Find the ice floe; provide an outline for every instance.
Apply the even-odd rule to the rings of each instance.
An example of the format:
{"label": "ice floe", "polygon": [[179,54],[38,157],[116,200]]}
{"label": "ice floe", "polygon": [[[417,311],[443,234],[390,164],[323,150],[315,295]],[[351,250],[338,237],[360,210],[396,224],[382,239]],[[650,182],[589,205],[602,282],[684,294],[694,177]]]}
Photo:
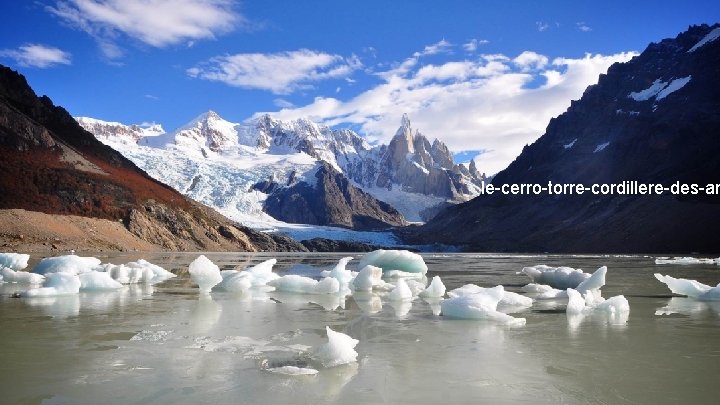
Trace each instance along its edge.
{"label": "ice floe", "polygon": [[318,347],[315,352],[314,356],[324,367],[329,368],[349,363],[356,362],[358,354],[354,349],[360,341],[340,332],[333,331],[330,327],[326,326],[328,342]]}
{"label": "ice floe", "polygon": [[101,260],[94,257],[82,257],[74,255],[66,255],[62,256],[50,257],[42,259],[32,270],[35,273],[46,275],[50,273],[63,272],[77,275],[78,274],[91,271],[97,266],[101,265]]}
{"label": "ice floe", "polygon": [[497,311],[498,304],[502,300],[505,293],[503,286],[496,286],[498,287],[484,289],[473,294],[455,296],[445,300],[440,304],[442,315],[448,318],[465,319],[490,320],[495,321],[512,326],[520,326],[525,324],[525,318],[516,318],[501,312]]}
{"label": "ice floe", "polygon": [[567,292],[569,299],[566,311],[572,323],[576,325],[580,323],[583,315],[600,315],[605,317],[610,323],[617,324],[623,324],[627,322],[630,310],[629,301],[622,295],[615,296],[607,299],[589,297],[588,295],[583,296],[581,293],[574,289],[568,288]]}
{"label": "ice floe", "polygon": [[407,273],[418,273],[425,274],[428,269],[421,255],[405,250],[377,250],[366,254],[361,259],[357,269],[361,269],[367,265],[371,265],[382,268],[384,273],[393,270],[398,270]]}
{"label": "ice floe", "polygon": [[219,267],[205,256],[203,254],[189,264],[189,271],[192,281],[198,285],[201,293],[209,293],[214,286],[223,281],[223,279],[220,273]]}
{"label": "ice floe", "polygon": [[0,267],[5,267],[17,271],[25,269],[28,265],[28,261],[30,257],[28,254],[10,253],[0,253]]}
{"label": "ice floe", "polygon": [[684,265],[707,264],[715,264],[720,265],[720,258],[704,258],[682,257],[659,257],[655,259],[655,264],[662,265],[670,264],[675,265]]}
{"label": "ice floe", "polygon": [[[519,294],[513,292],[507,291],[502,288],[502,293],[500,297],[499,304],[511,306],[531,306],[533,302],[532,298]],[[481,294],[490,292],[490,290],[495,291],[499,287],[489,288],[480,287],[473,284],[468,284],[452,290],[448,292],[448,296],[451,298],[459,297],[476,294]]]}
{"label": "ice floe", "polygon": [[544,265],[537,265],[523,268],[521,272],[531,278],[532,282],[538,284],[545,284],[558,289],[575,288],[583,281],[592,275],[586,273],[581,270],[568,267],[551,267]]}
{"label": "ice floe", "polygon": [[695,280],[676,278],[666,275],[655,273],[654,275],[656,279],[668,286],[668,287],[673,293],[683,295],[702,301],[720,301],[720,283],[714,287],[701,283]]}

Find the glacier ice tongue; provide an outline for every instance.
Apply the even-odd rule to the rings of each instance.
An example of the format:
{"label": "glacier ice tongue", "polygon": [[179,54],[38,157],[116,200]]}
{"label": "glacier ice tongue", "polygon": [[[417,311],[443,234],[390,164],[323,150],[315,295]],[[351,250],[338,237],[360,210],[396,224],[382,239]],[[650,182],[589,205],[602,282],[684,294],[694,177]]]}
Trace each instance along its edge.
{"label": "glacier ice tongue", "polygon": [[0,267],[6,267],[11,269],[17,271],[25,269],[28,265],[28,261],[30,257],[28,254],[10,253],[0,253]]}
{"label": "glacier ice tongue", "polygon": [[358,268],[361,269],[367,265],[371,265],[382,268],[384,273],[393,270],[399,270],[408,273],[417,273],[426,274],[428,269],[422,257],[418,254],[405,250],[377,250],[366,254],[361,259]]}
{"label": "glacier ice tongue", "polygon": [[192,281],[198,284],[201,293],[208,294],[212,288],[223,280],[218,266],[216,265],[204,255],[200,255],[197,259],[190,263],[189,267],[189,271]]}
{"label": "glacier ice tongue", "polygon": [[358,354],[354,349],[360,341],[340,332],[333,331],[330,327],[326,326],[328,342],[318,347],[315,352],[314,356],[324,367],[329,368],[338,366],[344,364],[356,362]]}

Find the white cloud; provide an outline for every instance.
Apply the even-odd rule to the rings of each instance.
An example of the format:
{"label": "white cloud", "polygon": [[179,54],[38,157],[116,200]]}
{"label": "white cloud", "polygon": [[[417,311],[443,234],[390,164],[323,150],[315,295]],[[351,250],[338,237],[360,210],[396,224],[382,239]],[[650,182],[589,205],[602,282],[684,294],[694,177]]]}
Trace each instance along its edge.
{"label": "white cloud", "polygon": [[537,21],[536,24],[537,30],[541,32],[543,32],[549,29],[550,28],[550,24],[542,21]]}
{"label": "white cloud", "polygon": [[476,51],[479,45],[489,44],[489,40],[484,40],[472,39],[466,43],[462,45],[464,50],[468,52],[472,52]]}
{"label": "white cloud", "polygon": [[143,97],[147,99],[153,100],[155,101],[160,100],[160,98],[154,95],[150,94],[145,94]]}
{"label": "white cloud", "polygon": [[547,65],[549,61],[547,57],[531,51],[523,51],[520,55],[513,59],[513,61],[522,71],[526,72],[531,70],[542,69]]}
{"label": "white cloud", "polygon": [[46,10],[60,18],[70,26],[88,33],[95,38],[105,56],[111,59],[120,57],[123,53],[116,44],[117,37],[121,33],[154,47],[162,47],[202,39],[212,39],[218,34],[230,31],[246,22],[242,16],[233,10],[234,1],[230,0],[69,0],[56,2],[55,6],[47,6]]}
{"label": "white cloud", "polygon": [[577,22],[576,25],[577,29],[583,32],[588,32],[592,31],[592,28],[591,28],[586,24],[583,22]]}
{"label": "white cloud", "polygon": [[333,78],[341,78],[346,77],[363,65],[357,56],[353,55],[347,58],[336,55],[304,49],[295,51],[268,54],[254,53],[247,53],[214,57],[209,60],[187,70],[189,76],[212,81],[218,81],[234,87],[269,90],[277,94],[289,94],[296,90],[310,87],[310,83]]}
{"label": "white cloud", "polygon": [[[318,97],[310,104],[294,108],[286,108],[271,114],[278,119],[294,119],[304,117],[329,125],[354,124],[372,141],[388,142],[396,131],[403,113],[409,114],[414,126],[428,136],[441,138],[453,150],[486,150],[476,160],[481,171],[494,173],[506,167],[520,152],[525,144],[531,143],[543,133],[550,119],[566,110],[571,100],[579,98],[587,86],[596,83],[599,75],[615,62],[626,61],[636,54],[631,52],[606,56],[589,54],[581,58],[555,58],[550,62],[549,57],[532,52],[525,52],[513,58],[503,55],[483,55],[472,61],[452,61],[439,65],[418,66],[418,59],[414,60],[403,74],[382,74],[383,82],[345,101],[330,97]],[[523,70],[523,66],[532,66],[529,70]]]}
{"label": "white cloud", "polygon": [[282,98],[277,98],[273,100],[273,104],[278,107],[281,108],[294,108],[295,106],[293,103],[289,101]]}
{"label": "white cloud", "polygon": [[21,66],[29,67],[46,68],[56,65],[71,65],[71,54],[54,47],[38,44],[25,44],[16,49],[8,49],[0,50],[0,57],[10,58],[15,60]]}

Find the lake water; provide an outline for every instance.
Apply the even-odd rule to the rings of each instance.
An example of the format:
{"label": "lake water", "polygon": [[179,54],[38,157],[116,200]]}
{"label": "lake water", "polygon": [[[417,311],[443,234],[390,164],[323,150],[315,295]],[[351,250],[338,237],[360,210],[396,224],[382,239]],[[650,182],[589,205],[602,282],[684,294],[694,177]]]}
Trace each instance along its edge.
{"label": "lake water", "polygon": [[[685,298],[671,298],[668,289],[652,277],[655,271],[716,285],[720,280],[720,265],[656,265],[651,257],[551,256],[469,254],[423,255],[430,269],[428,276],[440,275],[449,290],[470,282],[483,286],[505,285],[508,290],[517,291],[530,280],[515,272],[534,264],[565,265],[591,271],[605,264],[609,269],[603,297],[625,294],[632,309],[626,325],[610,325],[602,316],[569,321],[562,303],[541,303],[512,316],[527,318],[525,327],[507,327],[488,321],[452,320],[433,315],[431,305],[418,298],[409,309],[368,296],[348,299],[342,304],[320,296],[257,292],[246,295],[213,294],[202,298],[184,270],[197,254],[158,254],[99,256],[105,262],[124,263],[141,257],[182,275],[156,286],[129,286],[120,291],[34,300],[8,298],[17,285],[0,285],[0,403],[161,404],[171,403],[416,404],[460,403],[611,404],[717,403],[720,393],[720,303],[701,303]],[[316,376],[283,376],[264,369],[278,365],[313,365],[307,349],[325,342],[325,325],[360,340],[358,363],[321,370]],[[300,263],[329,269],[343,254],[206,254],[223,269],[241,268],[275,256],[277,273]]]}

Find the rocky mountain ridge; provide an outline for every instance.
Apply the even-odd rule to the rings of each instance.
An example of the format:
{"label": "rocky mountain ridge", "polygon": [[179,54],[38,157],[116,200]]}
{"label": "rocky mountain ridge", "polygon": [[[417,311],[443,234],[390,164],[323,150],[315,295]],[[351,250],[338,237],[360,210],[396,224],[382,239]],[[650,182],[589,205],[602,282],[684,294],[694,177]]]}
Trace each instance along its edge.
{"label": "rocky mountain ridge", "polygon": [[[153,179],[118,152],[100,142],[90,133],[86,131],[61,107],[55,106],[47,96],[37,97],[22,75],[4,66],[0,66],[0,196],[0,210],[18,209],[62,216],[79,216],[121,222],[132,236],[158,249],[185,250],[306,250],[303,246],[287,238],[273,237],[250,230],[230,221],[213,211],[183,196],[171,188]],[[51,231],[40,224],[34,232],[38,238]],[[0,234],[7,235],[4,222],[0,227]]]}
{"label": "rocky mountain ridge", "polygon": [[[550,121],[545,134],[531,145],[527,145],[511,165],[493,178],[492,185],[531,183],[545,185],[549,182],[573,184],[617,184],[627,181],[664,184],[667,188],[675,184],[720,184],[720,43],[720,24],[695,26],[674,38],[650,44],[644,52],[630,61],[613,65],[597,84],[588,88],[580,100],[574,101],[565,113]],[[668,192],[658,196],[620,194],[598,195],[589,192],[581,195],[504,195],[500,193],[482,195],[469,202],[449,208],[421,228],[404,233],[406,240],[421,243],[430,241],[465,246],[468,250],[559,252],[717,252],[720,245],[720,197],[716,194],[701,193],[675,194]]]}

